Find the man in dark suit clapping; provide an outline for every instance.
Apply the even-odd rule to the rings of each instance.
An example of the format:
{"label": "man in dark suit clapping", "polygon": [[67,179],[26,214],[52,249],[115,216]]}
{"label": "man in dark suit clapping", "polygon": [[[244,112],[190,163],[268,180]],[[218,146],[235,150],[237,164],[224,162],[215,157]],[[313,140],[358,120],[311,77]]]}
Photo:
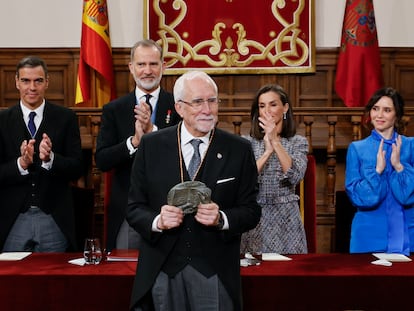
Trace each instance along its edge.
{"label": "man in dark suit clapping", "polygon": [[82,156],[80,135],[76,114],[69,109],[50,103],[44,96],[49,84],[48,70],[44,61],[37,56],[29,56],[22,59],[17,66],[15,79],[16,87],[20,93],[20,103],[0,113],[0,250],[5,251],[62,252],[76,249],[74,215],[70,182],[78,179],[82,173]]}
{"label": "man in dark suit clapping", "polygon": [[107,211],[107,237],[106,246],[108,250],[116,249],[135,249],[139,247],[140,236],[130,228],[125,219],[128,192],[130,181],[130,172],[133,160],[143,135],[178,123],[179,117],[175,111],[173,95],[161,88],[160,83],[164,69],[163,53],[161,47],[152,40],[143,40],[138,42],[132,47],[129,68],[136,84],[134,91],[103,106],[101,126],[98,134],[95,158],[97,167],[104,172],[112,172],[110,199]]}

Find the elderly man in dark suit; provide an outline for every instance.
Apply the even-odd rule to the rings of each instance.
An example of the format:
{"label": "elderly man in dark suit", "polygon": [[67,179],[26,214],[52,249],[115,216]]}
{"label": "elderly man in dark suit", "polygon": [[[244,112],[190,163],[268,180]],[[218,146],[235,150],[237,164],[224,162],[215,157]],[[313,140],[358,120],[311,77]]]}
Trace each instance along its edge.
{"label": "elderly man in dark suit", "polygon": [[82,173],[82,156],[80,135],[76,115],[70,109],[52,104],[44,98],[49,83],[48,70],[44,61],[33,55],[22,59],[17,66],[15,82],[20,94],[20,103],[0,113],[0,251],[62,252],[76,247],[74,215],[70,182],[78,179]]}
{"label": "elderly man in dark suit", "polygon": [[110,172],[111,179],[110,200],[107,209],[107,249],[127,249],[139,247],[139,236],[134,230],[130,228],[125,219],[131,167],[136,151],[139,146],[142,135],[163,128],[177,124],[179,119],[174,107],[173,95],[161,88],[160,83],[164,69],[163,53],[161,47],[152,40],[143,40],[138,42],[132,47],[129,68],[137,86],[134,91],[103,106],[101,127],[97,139],[97,144],[95,157],[97,167],[104,172]]}
{"label": "elderly man in dark suit", "polygon": [[[128,222],[142,237],[139,259],[133,290],[131,304],[131,310],[166,310],[170,311],[201,310],[241,310],[240,257],[240,234],[255,227],[261,217],[261,208],[256,201],[257,191],[257,167],[250,144],[240,137],[216,128],[219,101],[217,86],[210,76],[200,71],[190,71],[178,78],[174,87],[175,108],[184,121],[176,126],[146,135],[142,139],[132,168],[127,217]],[[209,199],[200,194],[204,199],[199,202],[191,202],[197,206],[195,211],[184,210],[168,201],[170,189],[178,184],[187,185],[192,180],[197,185],[199,181],[212,191]]]}

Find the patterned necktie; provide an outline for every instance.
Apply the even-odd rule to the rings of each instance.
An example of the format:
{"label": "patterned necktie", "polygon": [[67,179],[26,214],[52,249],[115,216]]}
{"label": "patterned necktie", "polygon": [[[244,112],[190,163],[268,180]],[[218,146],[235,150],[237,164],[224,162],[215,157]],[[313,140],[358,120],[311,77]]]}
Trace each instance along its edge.
{"label": "patterned necktie", "polygon": [[190,142],[194,149],[194,152],[188,167],[188,172],[191,179],[192,180],[193,180],[198,169],[200,165],[201,161],[200,153],[199,150],[199,146],[202,142],[202,140],[198,139],[192,139]]}
{"label": "patterned necktie", "polygon": [[36,130],[36,126],[34,122],[34,117],[36,116],[36,112],[33,111],[29,113],[29,118],[28,127],[31,134],[32,138],[35,136]]}

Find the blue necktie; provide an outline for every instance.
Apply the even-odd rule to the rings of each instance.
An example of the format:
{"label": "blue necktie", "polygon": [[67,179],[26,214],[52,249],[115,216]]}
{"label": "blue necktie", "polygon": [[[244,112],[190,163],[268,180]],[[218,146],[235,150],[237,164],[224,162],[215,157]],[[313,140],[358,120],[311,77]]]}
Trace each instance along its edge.
{"label": "blue necktie", "polygon": [[36,112],[33,111],[29,113],[29,118],[28,127],[31,134],[32,138],[35,136],[36,130],[36,126],[34,122],[34,117],[36,116]]}
{"label": "blue necktie", "polygon": [[191,179],[193,180],[197,172],[201,162],[201,159],[199,150],[199,146],[202,142],[202,140],[200,139],[192,139],[190,142],[194,149],[194,152],[189,164],[188,168],[188,172]]}

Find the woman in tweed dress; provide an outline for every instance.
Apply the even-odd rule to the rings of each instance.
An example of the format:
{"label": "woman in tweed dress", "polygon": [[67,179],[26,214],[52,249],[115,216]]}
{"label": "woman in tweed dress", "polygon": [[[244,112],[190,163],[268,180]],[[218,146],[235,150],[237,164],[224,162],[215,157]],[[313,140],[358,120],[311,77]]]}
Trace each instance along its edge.
{"label": "woman in tweed dress", "polygon": [[308,143],[306,138],[296,134],[296,129],[288,96],[281,86],[272,84],[263,86],[256,94],[251,110],[251,117],[252,121],[249,139],[254,152],[259,173],[259,194],[257,198],[258,202],[262,207],[262,217],[256,228],[242,235],[241,252],[260,253],[274,252],[281,254],[288,254],[307,253],[307,246],[304,228],[300,215],[298,195],[295,193],[296,185],[303,179],[307,166]]}

